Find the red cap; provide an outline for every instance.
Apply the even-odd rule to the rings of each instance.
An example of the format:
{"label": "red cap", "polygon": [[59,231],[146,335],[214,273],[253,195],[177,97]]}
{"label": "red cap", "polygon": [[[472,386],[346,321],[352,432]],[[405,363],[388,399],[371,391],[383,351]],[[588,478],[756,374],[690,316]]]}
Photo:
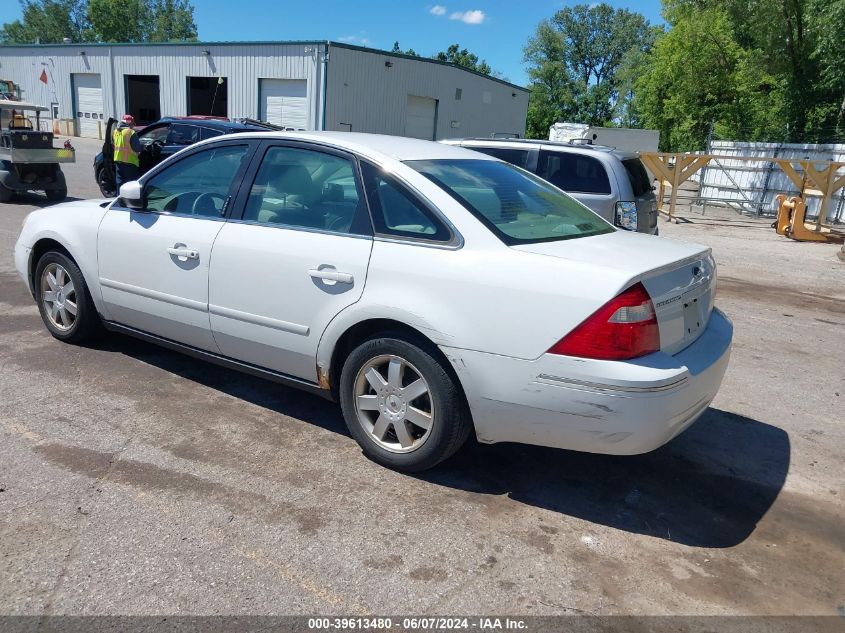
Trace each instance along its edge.
{"label": "red cap", "polygon": [[135,121],[133,116],[129,114],[125,114],[122,118],[122,121],[130,125],[135,125]]}

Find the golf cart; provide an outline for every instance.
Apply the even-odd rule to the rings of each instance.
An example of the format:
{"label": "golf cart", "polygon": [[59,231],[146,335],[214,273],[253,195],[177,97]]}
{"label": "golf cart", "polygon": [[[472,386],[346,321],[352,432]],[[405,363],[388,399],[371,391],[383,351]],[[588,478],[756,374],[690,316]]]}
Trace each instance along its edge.
{"label": "golf cart", "polygon": [[[5,100],[0,100],[0,202],[9,201],[15,192],[36,191],[44,191],[50,201],[62,201],[67,195],[67,188],[65,178],[59,163],[75,163],[75,151],[71,148],[53,148],[53,132],[39,131],[40,113],[48,109],[44,107],[24,102]],[[35,122],[25,114],[35,112]]]}

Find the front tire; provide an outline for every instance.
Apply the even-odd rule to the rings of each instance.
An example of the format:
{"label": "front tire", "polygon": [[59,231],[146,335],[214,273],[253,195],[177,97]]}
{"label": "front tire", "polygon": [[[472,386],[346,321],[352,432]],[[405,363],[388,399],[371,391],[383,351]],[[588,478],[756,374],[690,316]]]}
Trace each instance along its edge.
{"label": "front tire", "polygon": [[470,417],[460,389],[425,341],[405,339],[399,335],[387,334],[365,341],[352,351],[343,365],[340,382],[340,397],[343,414],[349,431],[369,458],[387,467],[408,472],[422,471],[432,467],[454,454],[465,442],[471,430]]}
{"label": "front tire", "polygon": [[116,186],[114,182],[109,180],[108,175],[105,168],[102,167],[96,171],[96,180],[103,197],[108,198],[116,197]]}
{"label": "front tire", "polygon": [[64,342],[78,344],[93,337],[99,331],[100,321],[83,276],[75,262],[64,254],[56,251],[49,251],[42,256],[38,262],[34,279],[35,297],[43,322],[52,336]]}
{"label": "front tire", "polygon": [[10,189],[1,183],[0,184],[0,202],[7,202],[11,200],[14,194],[14,191]]}
{"label": "front tire", "polygon": [[46,197],[51,201],[56,201],[56,202],[64,200],[67,196],[67,187],[59,189],[51,189],[45,191]]}

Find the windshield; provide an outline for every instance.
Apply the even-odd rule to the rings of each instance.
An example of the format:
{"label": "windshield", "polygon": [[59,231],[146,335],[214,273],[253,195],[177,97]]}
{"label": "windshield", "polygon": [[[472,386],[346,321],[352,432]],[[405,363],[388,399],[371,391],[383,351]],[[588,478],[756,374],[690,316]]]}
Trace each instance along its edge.
{"label": "windshield", "polygon": [[407,161],[408,165],[428,178],[457,200],[477,217],[506,244],[510,245],[577,238],[613,232],[614,228],[597,215],[568,195],[544,181],[507,163],[487,160],[448,160]]}

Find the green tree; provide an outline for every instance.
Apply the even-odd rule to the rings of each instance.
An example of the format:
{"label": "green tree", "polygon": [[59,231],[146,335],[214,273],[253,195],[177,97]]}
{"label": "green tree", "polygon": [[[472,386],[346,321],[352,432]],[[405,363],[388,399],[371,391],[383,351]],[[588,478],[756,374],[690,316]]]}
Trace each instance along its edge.
{"label": "green tree", "polygon": [[141,42],[148,41],[152,16],[149,3],[145,0],[88,0],[88,16],[91,26],[91,31],[95,39],[102,42]]}
{"label": "green tree", "polygon": [[642,47],[633,47],[625,54],[616,73],[617,95],[614,105],[612,120],[622,127],[635,128],[640,128],[644,126],[643,115],[638,106],[638,102],[636,98],[636,84],[640,77],[647,71],[650,60],[650,55],[655,39],[663,33],[663,27],[652,27],[646,45]]}
{"label": "green tree", "polygon": [[415,49],[410,48],[405,51],[402,51],[399,42],[395,40],[392,50],[393,53],[396,53],[417,57],[421,56],[413,50]]}
{"label": "green tree", "polygon": [[108,42],[187,41],[197,40],[197,31],[193,16],[194,9],[189,0],[21,0],[23,19],[4,24],[0,34],[0,43],[59,43],[66,37],[75,42],[97,41]]}
{"label": "green tree", "polygon": [[[835,135],[841,140],[845,135],[845,47],[842,43],[842,34],[845,30],[845,0],[826,0],[819,3],[818,11],[814,21],[822,23],[815,26],[819,34],[813,56],[815,61],[821,66],[819,87],[827,93],[827,119],[826,124],[834,128]],[[822,110],[823,106],[816,109]]]}
{"label": "green tree", "polygon": [[646,70],[637,81],[635,87],[637,105],[642,113],[646,125],[660,130],[660,142],[663,150],[702,150],[706,144],[711,124],[717,122],[726,133],[740,129],[743,116],[741,105],[746,100],[739,90],[739,73],[749,64],[744,52],[735,41],[728,26],[730,21],[726,12],[718,9],[705,9],[674,21],[666,34],[658,39]]}
{"label": "green tree", "polygon": [[432,56],[434,59],[455,64],[462,67],[487,75],[491,75],[493,71],[489,65],[485,60],[481,60],[478,56],[470,52],[465,48],[461,49],[458,43],[449,46],[446,51],[441,51]]}
{"label": "green tree", "polygon": [[[818,78],[818,69],[812,58],[815,36],[810,26],[809,16],[817,2],[809,0],[726,0],[725,5],[731,20],[731,26],[735,39],[742,48],[752,54],[757,53],[766,70],[781,79],[785,90],[777,94],[784,104],[783,114],[789,127],[788,139],[803,139],[807,136],[808,109],[807,105],[816,101],[815,87],[807,83]],[[721,5],[715,0],[708,0],[708,5]]]}
{"label": "green tree", "polygon": [[[845,2],[841,0],[664,0],[664,16],[672,31],[716,14],[721,15],[720,38],[740,50],[746,61],[738,65],[734,88],[741,91],[745,105],[754,120],[738,132],[743,140],[781,140],[808,142],[824,142],[842,138],[845,95],[845,49],[840,41],[845,22]],[[696,64],[691,64],[687,71],[691,73]],[[769,118],[760,121],[762,114]],[[689,54],[695,49],[688,47]]]}
{"label": "green tree", "polygon": [[592,5],[582,4],[560,10],[551,18],[540,23],[524,49],[524,59],[529,65],[528,75],[531,81],[531,101],[529,107],[528,132],[533,137],[546,137],[551,124],[559,120],[566,120],[593,125],[605,125],[626,117],[631,120],[631,77],[654,41],[656,31],[641,14],[601,3]]}
{"label": "green tree", "polygon": [[564,41],[549,21],[542,21],[525,50],[525,61],[529,63],[530,90],[526,126],[526,135],[530,138],[548,138],[549,128],[557,121],[572,121],[578,118],[574,84],[564,60],[565,52]]}
{"label": "green tree", "polygon": [[154,42],[197,41],[197,29],[194,19],[194,8],[188,0],[156,0],[151,4],[152,22],[152,29],[149,36],[149,40]]}
{"label": "green tree", "polygon": [[25,44],[40,43],[44,44],[61,43],[65,37],[75,42],[85,41],[87,37],[87,0],[20,0],[22,11],[22,18],[9,23],[5,23],[0,31],[0,43],[13,44]]}

